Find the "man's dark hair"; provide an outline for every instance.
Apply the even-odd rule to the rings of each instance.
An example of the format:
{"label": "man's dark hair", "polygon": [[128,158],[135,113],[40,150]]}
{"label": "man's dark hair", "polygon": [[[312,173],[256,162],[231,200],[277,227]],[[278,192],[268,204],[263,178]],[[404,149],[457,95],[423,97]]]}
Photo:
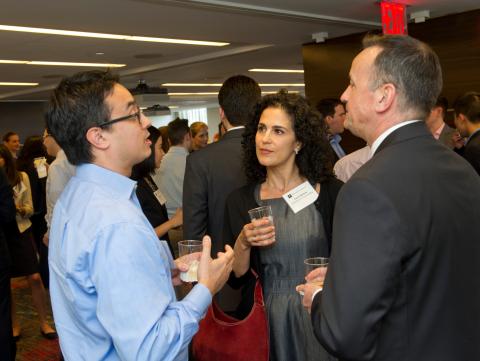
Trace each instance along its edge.
{"label": "man's dark hair", "polygon": [[295,158],[300,174],[313,183],[321,182],[333,176],[332,166],[330,155],[330,144],[327,138],[327,134],[319,115],[308,103],[306,99],[300,95],[283,92],[264,96],[253,117],[246,125],[242,143],[243,151],[243,165],[247,178],[249,182],[256,183],[264,181],[266,176],[266,167],[259,163],[256,153],[256,143],[255,139],[260,118],[264,110],[268,108],[275,108],[282,109],[290,118],[296,139],[303,145]]}
{"label": "man's dark hair", "polygon": [[132,173],[131,178],[135,180],[140,180],[140,179],[152,174],[155,170],[155,147],[158,140],[161,136],[161,132],[153,126],[148,127],[149,135],[148,139],[151,141],[150,149],[151,147],[151,152],[150,156],[145,159],[140,163],[135,165],[132,169]]}
{"label": "man's dark hair", "polygon": [[339,105],[343,105],[343,104],[340,99],[332,98],[324,98],[319,101],[316,105],[316,109],[319,111],[323,118],[327,116],[331,116],[333,117],[335,113],[335,107]]}
{"label": "man's dark hair", "polygon": [[480,92],[468,92],[462,95],[456,99],[453,105],[454,111],[456,116],[463,114],[467,118],[469,122],[474,123],[480,123]]}
{"label": "man's dark hair", "polygon": [[186,134],[190,133],[190,130],[187,119],[176,118],[168,124],[168,135],[170,142],[171,146],[175,146],[183,143],[184,138]]}
{"label": "man's dark hair", "polygon": [[51,134],[66,154],[69,161],[75,165],[92,162],[92,155],[91,146],[85,137],[88,129],[98,126],[110,119],[110,111],[105,103],[105,98],[111,94],[114,86],[118,81],[118,77],[107,71],[94,70],[94,71],[81,72],[62,80],[54,90],[50,98],[46,114],[47,132]]}
{"label": "man's dark hair", "polygon": [[12,131],[8,132],[3,136],[3,140],[4,142],[8,142],[11,136],[15,135],[19,135],[15,132]]}
{"label": "man's dark hair", "polygon": [[447,113],[448,107],[448,102],[447,98],[443,96],[439,96],[435,104],[435,107],[441,107],[442,109],[443,114],[443,118],[445,118]]}
{"label": "man's dark hair", "polygon": [[442,88],[442,71],[438,57],[434,51],[426,44],[409,36],[399,35],[367,35],[363,41],[363,48],[378,47],[382,50],[376,57],[370,82],[370,89],[375,89],[388,82],[395,86],[399,95],[399,108],[414,112],[410,115],[418,119],[425,119],[433,107]]}
{"label": "man's dark hair", "polygon": [[47,157],[47,153],[45,148],[43,144],[43,140],[41,136],[30,136],[26,138],[26,139],[17,159],[16,164],[18,170],[28,172],[34,165],[34,159],[41,157]]}
{"label": "man's dark hair", "polygon": [[241,75],[237,75],[229,78],[224,82],[219,92],[218,97],[219,105],[223,110],[228,121],[233,126],[239,126],[244,125],[252,118],[255,106],[261,99],[261,89],[256,81],[249,77]]}

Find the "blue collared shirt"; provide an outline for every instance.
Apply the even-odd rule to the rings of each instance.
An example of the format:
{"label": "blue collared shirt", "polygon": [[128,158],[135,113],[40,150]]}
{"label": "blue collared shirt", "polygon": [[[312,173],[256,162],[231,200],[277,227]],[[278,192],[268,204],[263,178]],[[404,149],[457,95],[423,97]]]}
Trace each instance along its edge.
{"label": "blue collared shirt", "polygon": [[198,283],[182,301],[177,302],[171,280],[171,268],[175,267],[166,243],[158,240],[152,227],[142,212],[135,194],[136,182],[119,174],[92,164],[77,166],[77,172],[65,189],[55,206],[50,234],[49,254],[50,272],[50,291],[55,322],[60,339],[61,348],[66,360],[188,360],[187,347],[211,301],[211,294],[205,286]]}
{"label": "blue collared shirt", "polygon": [[346,154],[342,147],[341,148],[340,142],[342,139],[340,135],[336,134],[335,135],[331,135],[329,138],[329,142],[330,142],[332,148],[336,154],[339,159],[345,156]]}

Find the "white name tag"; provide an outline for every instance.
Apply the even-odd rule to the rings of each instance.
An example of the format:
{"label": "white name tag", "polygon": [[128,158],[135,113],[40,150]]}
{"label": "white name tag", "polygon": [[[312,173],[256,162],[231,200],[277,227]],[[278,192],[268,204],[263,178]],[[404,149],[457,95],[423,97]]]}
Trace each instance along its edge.
{"label": "white name tag", "polygon": [[315,202],[319,195],[318,194],[308,181],[307,181],[288,192],[282,196],[294,213],[296,213]]}
{"label": "white name tag", "polygon": [[45,157],[39,157],[34,159],[34,166],[36,169],[38,176],[38,178],[45,178],[47,175],[47,162]]}
{"label": "white name tag", "polygon": [[161,205],[164,205],[166,203],[166,199],[162,193],[158,188],[154,193],[155,196]]}

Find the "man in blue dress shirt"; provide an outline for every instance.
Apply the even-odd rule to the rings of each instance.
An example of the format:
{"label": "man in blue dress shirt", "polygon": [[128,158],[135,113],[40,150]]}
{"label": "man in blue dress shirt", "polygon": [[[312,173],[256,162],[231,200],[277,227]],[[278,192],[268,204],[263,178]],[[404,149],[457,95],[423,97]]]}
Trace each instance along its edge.
{"label": "man in blue dress shirt", "polygon": [[77,166],[77,171],[63,192],[55,207],[50,232],[49,256],[51,277],[50,289],[55,322],[65,360],[187,360],[189,343],[214,294],[223,286],[231,270],[234,252],[229,247],[214,260],[210,258],[210,238],[204,237],[204,252],[199,256],[198,283],[182,301],[176,301],[173,285],[179,283],[179,270],[186,271],[185,259],[173,260],[165,242],[159,241],[152,227],[143,214],[135,194],[136,182],[129,179],[132,167],[151,154],[147,128],[151,123],[141,112],[130,92],[109,72],[91,71],[77,74],[62,81],[53,92],[47,112],[47,128],[65,152],[70,162]]}

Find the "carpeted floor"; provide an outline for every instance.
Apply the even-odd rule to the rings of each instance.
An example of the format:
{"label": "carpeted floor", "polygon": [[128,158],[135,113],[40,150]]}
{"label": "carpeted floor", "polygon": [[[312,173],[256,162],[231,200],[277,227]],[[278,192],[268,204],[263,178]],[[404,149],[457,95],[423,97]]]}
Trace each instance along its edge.
{"label": "carpeted floor", "polygon": [[[58,340],[47,340],[40,334],[39,323],[37,314],[32,304],[31,291],[25,278],[12,279],[12,291],[17,307],[17,314],[22,330],[20,339],[17,343],[17,361],[55,361],[59,360],[60,350]],[[49,321],[53,327],[53,323],[50,310],[49,315]]]}

